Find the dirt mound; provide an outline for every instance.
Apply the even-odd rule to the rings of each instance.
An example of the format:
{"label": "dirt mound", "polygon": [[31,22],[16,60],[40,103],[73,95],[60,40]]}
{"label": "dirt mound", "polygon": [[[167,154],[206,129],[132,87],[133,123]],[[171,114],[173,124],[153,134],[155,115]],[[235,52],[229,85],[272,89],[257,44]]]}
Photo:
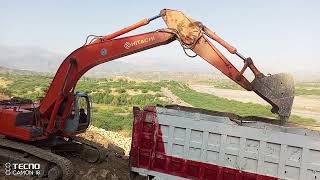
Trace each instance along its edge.
{"label": "dirt mound", "polygon": [[121,135],[115,132],[108,131],[92,126],[90,126],[86,132],[78,135],[85,138],[89,140],[103,145],[108,150],[109,154],[107,159],[103,162],[99,164],[93,164],[87,163],[80,159],[76,157],[72,157],[70,158],[74,165],[77,172],[75,179],[84,180],[106,179],[115,180],[121,180],[128,179],[129,171],[129,162],[128,158],[131,144],[131,138],[121,136]]}
{"label": "dirt mound", "polygon": [[125,158],[129,155],[130,148],[131,144],[131,137],[125,137],[116,132],[108,131],[107,131],[103,129],[92,126],[90,126],[85,133],[80,134],[79,136],[80,136],[94,142],[101,144],[110,150],[115,153],[117,153]]}

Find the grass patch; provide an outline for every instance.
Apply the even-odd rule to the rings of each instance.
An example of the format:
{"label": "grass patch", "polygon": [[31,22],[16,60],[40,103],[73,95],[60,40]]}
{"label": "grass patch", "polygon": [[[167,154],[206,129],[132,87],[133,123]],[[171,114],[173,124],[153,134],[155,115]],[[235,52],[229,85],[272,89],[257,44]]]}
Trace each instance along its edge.
{"label": "grass patch", "polygon": [[210,84],[212,85],[216,88],[225,89],[240,90],[244,90],[241,86],[229,79],[218,79],[220,80],[215,80],[211,83]]}
{"label": "grass patch", "polygon": [[313,95],[320,96],[320,87],[317,89],[313,88],[315,89],[299,88],[298,86],[295,90],[295,95],[299,96],[304,95]]}
{"label": "grass patch", "polygon": [[[309,95],[313,95],[320,96],[320,82],[300,82],[295,85],[295,95],[298,96]],[[219,79],[211,82],[207,82],[208,84],[213,86],[216,88],[222,89],[241,90],[246,90],[242,88],[242,87],[231,80],[229,79]]]}
{"label": "grass patch", "polygon": [[[170,90],[176,95],[184,101],[190,104],[195,107],[200,108],[224,112],[229,112],[237,114],[241,116],[253,116],[268,117],[275,118],[278,116],[270,112],[272,106],[266,106],[258,104],[250,103],[246,103],[238,101],[232,100],[227,99],[209,94],[197,92],[189,88],[187,85],[171,81],[169,86]],[[296,123],[303,124],[313,124],[317,122],[313,119],[305,118],[295,115],[292,115],[289,121]]]}

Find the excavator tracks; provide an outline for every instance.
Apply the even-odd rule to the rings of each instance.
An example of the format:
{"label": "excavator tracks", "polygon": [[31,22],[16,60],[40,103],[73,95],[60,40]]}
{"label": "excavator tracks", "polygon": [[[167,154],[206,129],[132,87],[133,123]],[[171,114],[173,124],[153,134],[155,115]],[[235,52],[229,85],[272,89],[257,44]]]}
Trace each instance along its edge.
{"label": "excavator tracks", "polygon": [[81,137],[77,136],[76,136],[72,138],[74,139],[73,140],[85,146],[81,154],[80,153],[80,157],[86,160],[87,162],[92,163],[100,163],[104,161],[107,158],[108,154],[106,148],[99,144],[93,142]]}
{"label": "excavator tracks", "polygon": [[[42,170],[43,175],[42,173],[39,178],[46,178],[46,177],[51,180],[56,180],[60,179],[67,180],[72,179],[74,175],[74,171],[72,162],[66,158],[63,157],[53,153],[51,151],[42,149],[31,145],[13,141],[4,138],[0,138],[0,155],[5,156],[7,156],[5,158],[13,160],[11,161],[16,161],[25,162],[25,159],[17,159],[17,154],[19,154],[25,156],[33,156],[44,161],[48,163],[46,164],[50,164],[49,168],[44,168],[47,170]],[[16,154],[16,157],[11,155]],[[7,154],[4,152],[8,152]]]}

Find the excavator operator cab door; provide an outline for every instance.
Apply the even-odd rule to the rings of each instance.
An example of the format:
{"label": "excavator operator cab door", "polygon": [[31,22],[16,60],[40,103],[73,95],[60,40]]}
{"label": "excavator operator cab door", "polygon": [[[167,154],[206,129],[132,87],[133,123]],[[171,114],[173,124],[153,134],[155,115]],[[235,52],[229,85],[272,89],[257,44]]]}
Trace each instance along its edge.
{"label": "excavator operator cab door", "polygon": [[78,92],[76,93],[75,94],[75,100],[74,100],[72,109],[69,116],[66,121],[65,130],[66,132],[71,133],[78,132],[82,132],[86,130],[90,124],[91,118],[91,103],[90,98],[86,93],[82,93]]}

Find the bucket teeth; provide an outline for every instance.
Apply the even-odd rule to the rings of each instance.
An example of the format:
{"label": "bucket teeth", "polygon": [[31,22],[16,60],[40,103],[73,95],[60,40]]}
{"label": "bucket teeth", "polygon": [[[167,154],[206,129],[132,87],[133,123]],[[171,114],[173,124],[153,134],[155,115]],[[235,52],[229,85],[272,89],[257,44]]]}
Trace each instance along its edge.
{"label": "bucket teeth", "polygon": [[281,73],[277,74],[268,76],[257,77],[251,82],[253,90],[256,93],[265,100],[272,105],[272,109],[271,112],[279,115],[281,120],[282,119],[288,119],[291,113],[294,97],[294,82],[293,78],[290,74]]}

